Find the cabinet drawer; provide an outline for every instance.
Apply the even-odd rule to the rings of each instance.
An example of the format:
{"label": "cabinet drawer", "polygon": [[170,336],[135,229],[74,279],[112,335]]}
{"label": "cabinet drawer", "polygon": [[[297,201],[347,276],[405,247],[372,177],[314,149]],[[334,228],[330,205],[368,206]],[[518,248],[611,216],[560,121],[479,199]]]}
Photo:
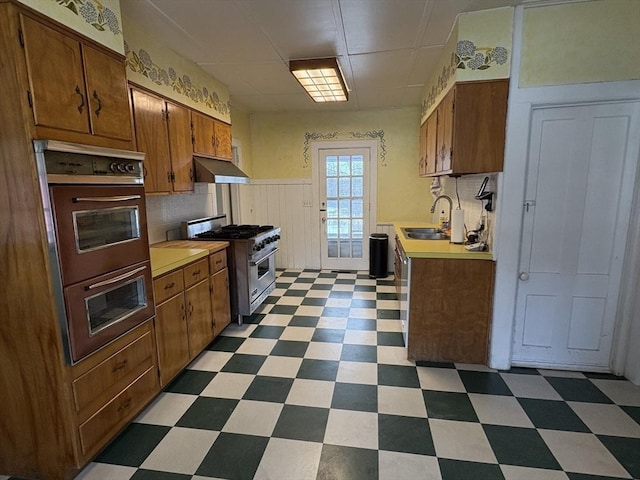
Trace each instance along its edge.
{"label": "cabinet drawer", "polygon": [[157,305],[161,303],[182,291],[183,291],[184,287],[182,270],[176,271],[154,280],[154,296]]}
{"label": "cabinet drawer", "polygon": [[141,375],[93,416],[79,426],[79,432],[81,447],[83,455],[87,455],[101,447],[109,440],[151,399],[158,389],[158,376],[155,368],[150,368]]}
{"label": "cabinet drawer", "polygon": [[90,370],[73,381],[73,392],[76,409],[79,413],[95,400],[98,408],[118,392],[129,382],[154,365],[153,353],[153,340],[151,331],[143,335]]}
{"label": "cabinet drawer", "polygon": [[227,265],[226,249],[212,254],[209,257],[209,261],[210,275],[224,269]]}
{"label": "cabinet drawer", "polygon": [[184,288],[186,289],[194,285],[207,278],[209,274],[207,259],[203,259],[188,265],[184,267]]}

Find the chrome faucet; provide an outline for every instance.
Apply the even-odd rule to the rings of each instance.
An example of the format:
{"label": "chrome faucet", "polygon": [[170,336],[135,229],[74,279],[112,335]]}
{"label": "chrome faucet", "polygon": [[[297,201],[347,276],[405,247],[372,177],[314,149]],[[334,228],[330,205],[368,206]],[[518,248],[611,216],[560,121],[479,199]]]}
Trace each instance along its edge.
{"label": "chrome faucet", "polygon": [[452,207],[453,203],[451,198],[449,196],[445,195],[440,195],[434,200],[430,210],[430,213],[434,213],[437,202],[441,199],[446,199],[449,203],[449,214],[448,218],[449,226],[452,218]]}

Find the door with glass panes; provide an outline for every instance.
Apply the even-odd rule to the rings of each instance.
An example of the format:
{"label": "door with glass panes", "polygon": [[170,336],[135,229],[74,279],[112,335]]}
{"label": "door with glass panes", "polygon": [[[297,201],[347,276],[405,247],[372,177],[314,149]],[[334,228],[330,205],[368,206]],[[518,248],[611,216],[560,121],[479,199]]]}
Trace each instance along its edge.
{"label": "door with glass panes", "polygon": [[320,149],[319,158],[321,242],[321,265],[323,269],[344,270],[366,270],[368,266],[368,252],[369,200],[368,196],[369,166],[369,149]]}

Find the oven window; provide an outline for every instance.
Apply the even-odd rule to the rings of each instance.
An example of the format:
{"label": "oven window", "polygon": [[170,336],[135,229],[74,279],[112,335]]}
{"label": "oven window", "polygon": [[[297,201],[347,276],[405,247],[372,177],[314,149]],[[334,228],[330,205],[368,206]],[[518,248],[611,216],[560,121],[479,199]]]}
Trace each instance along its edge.
{"label": "oven window", "polygon": [[269,274],[270,268],[270,263],[271,259],[267,258],[257,264],[258,278],[258,279],[262,279],[264,276]]}
{"label": "oven window", "polygon": [[111,325],[112,325],[126,318],[147,306],[145,290],[144,277],[140,277],[112,289],[104,291],[94,296],[85,299],[89,330],[90,337]]}
{"label": "oven window", "polygon": [[73,212],[77,251],[82,253],[133,240],[140,238],[139,213],[137,205],[129,207],[120,207],[81,211]]}

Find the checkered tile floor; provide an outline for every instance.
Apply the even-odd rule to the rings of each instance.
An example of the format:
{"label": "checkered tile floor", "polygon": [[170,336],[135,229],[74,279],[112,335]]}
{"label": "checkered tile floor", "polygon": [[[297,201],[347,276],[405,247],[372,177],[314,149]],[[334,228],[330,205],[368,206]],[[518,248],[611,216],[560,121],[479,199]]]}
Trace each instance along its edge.
{"label": "checkered tile floor", "polygon": [[460,480],[580,480],[640,478],[640,388],[623,379],[609,375],[527,369],[498,372],[479,365],[416,363],[406,360],[392,277],[379,281],[362,274],[286,270],[278,272],[277,287],[260,311],[241,326],[231,325],[80,475],[79,479],[139,480],[226,479],[325,480],[419,479]]}

